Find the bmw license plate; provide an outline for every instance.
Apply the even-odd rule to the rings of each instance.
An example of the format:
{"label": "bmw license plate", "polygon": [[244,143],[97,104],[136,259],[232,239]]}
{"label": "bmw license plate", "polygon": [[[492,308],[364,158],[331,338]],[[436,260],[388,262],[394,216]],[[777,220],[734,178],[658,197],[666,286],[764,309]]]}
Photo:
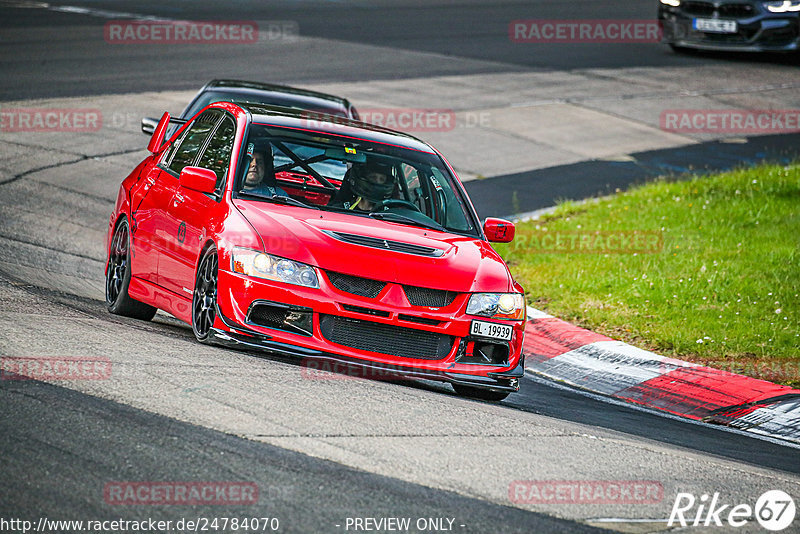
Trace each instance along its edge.
{"label": "bmw license plate", "polygon": [[697,18],[693,20],[693,28],[698,31],[713,33],[737,33],[737,22],[734,20],[710,19],[703,19]]}
{"label": "bmw license plate", "polygon": [[509,325],[505,325],[496,323],[476,320],[472,320],[470,331],[472,335],[474,335],[508,341],[511,340],[513,332],[513,327]]}

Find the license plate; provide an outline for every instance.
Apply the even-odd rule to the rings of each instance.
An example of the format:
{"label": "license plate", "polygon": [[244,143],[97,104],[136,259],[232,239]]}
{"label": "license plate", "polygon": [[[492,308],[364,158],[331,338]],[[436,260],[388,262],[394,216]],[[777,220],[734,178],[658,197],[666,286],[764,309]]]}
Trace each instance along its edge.
{"label": "license plate", "polygon": [[737,33],[737,22],[732,20],[710,19],[693,19],[693,25],[694,29],[699,31],[715,33]]}
{"label": "license plate", "polygon": [[505,325],[496,323],[476,320],[472,320],[470,332],[474,335],[507,341],[512,339],[513,327],[509,325]]}

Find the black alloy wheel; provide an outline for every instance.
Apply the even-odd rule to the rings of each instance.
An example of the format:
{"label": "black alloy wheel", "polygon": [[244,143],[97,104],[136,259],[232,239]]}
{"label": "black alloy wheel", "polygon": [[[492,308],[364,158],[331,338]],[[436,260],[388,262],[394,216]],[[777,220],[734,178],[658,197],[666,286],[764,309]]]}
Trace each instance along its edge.
{"label": "black alloy wheel", "polygon": [[106,274],[105,295],[107,309],[113,314],[149,321],[153,318],[157,311],[157,308],[135,300],[127,294],[131,279],[131,255],[129,226],[126,219],[122,219],[118,224],[112,239],[110,248]]}
{"label": "black alloy wheel", "polygon": [[198,341],[205,343],[209,342],[209,335],[216,319],[218,268],[218,257],[216,248],[212,245],[204,254],[197,272],[192,305],[192,328]]}

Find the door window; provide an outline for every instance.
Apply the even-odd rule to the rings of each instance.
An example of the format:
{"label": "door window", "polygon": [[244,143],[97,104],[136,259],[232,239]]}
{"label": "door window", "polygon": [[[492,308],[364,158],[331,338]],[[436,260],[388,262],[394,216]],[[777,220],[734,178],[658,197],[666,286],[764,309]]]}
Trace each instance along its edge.
{"label": "door window", "polygon": [[206,140],[221,116],[222,112],[218,110],[209,110],[196,119],[186,132],[181,137],[177,142],[179,145],[171,156],[171,160],[168,165],[169,170],[179,175],[185,166],[192,165]]}
{"label": "door window", "polygon": [[230,116],[226,116],[222,121],[213,134],[210,139],[205,150],[199,160],[198,166],[213,170],[217,175],[216,190],[221,190],[226,178],[236,133],[236,125],[234,121]]}

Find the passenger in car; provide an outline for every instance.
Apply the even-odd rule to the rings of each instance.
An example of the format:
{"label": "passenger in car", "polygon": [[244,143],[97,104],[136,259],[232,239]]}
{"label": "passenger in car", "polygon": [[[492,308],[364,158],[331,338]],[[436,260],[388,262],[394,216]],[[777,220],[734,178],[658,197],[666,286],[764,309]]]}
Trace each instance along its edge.
{"label": "passenger in car", "polygon": [[247,193],[263,195],[268,197],[275,196],[289,196],[286,192],[278,186],[274,171],[272,145],[269,143],[263,146],[256,146],[252,144],[248,148],[248,154],[252,153],[250,164],[244,180],[242,191]]}

